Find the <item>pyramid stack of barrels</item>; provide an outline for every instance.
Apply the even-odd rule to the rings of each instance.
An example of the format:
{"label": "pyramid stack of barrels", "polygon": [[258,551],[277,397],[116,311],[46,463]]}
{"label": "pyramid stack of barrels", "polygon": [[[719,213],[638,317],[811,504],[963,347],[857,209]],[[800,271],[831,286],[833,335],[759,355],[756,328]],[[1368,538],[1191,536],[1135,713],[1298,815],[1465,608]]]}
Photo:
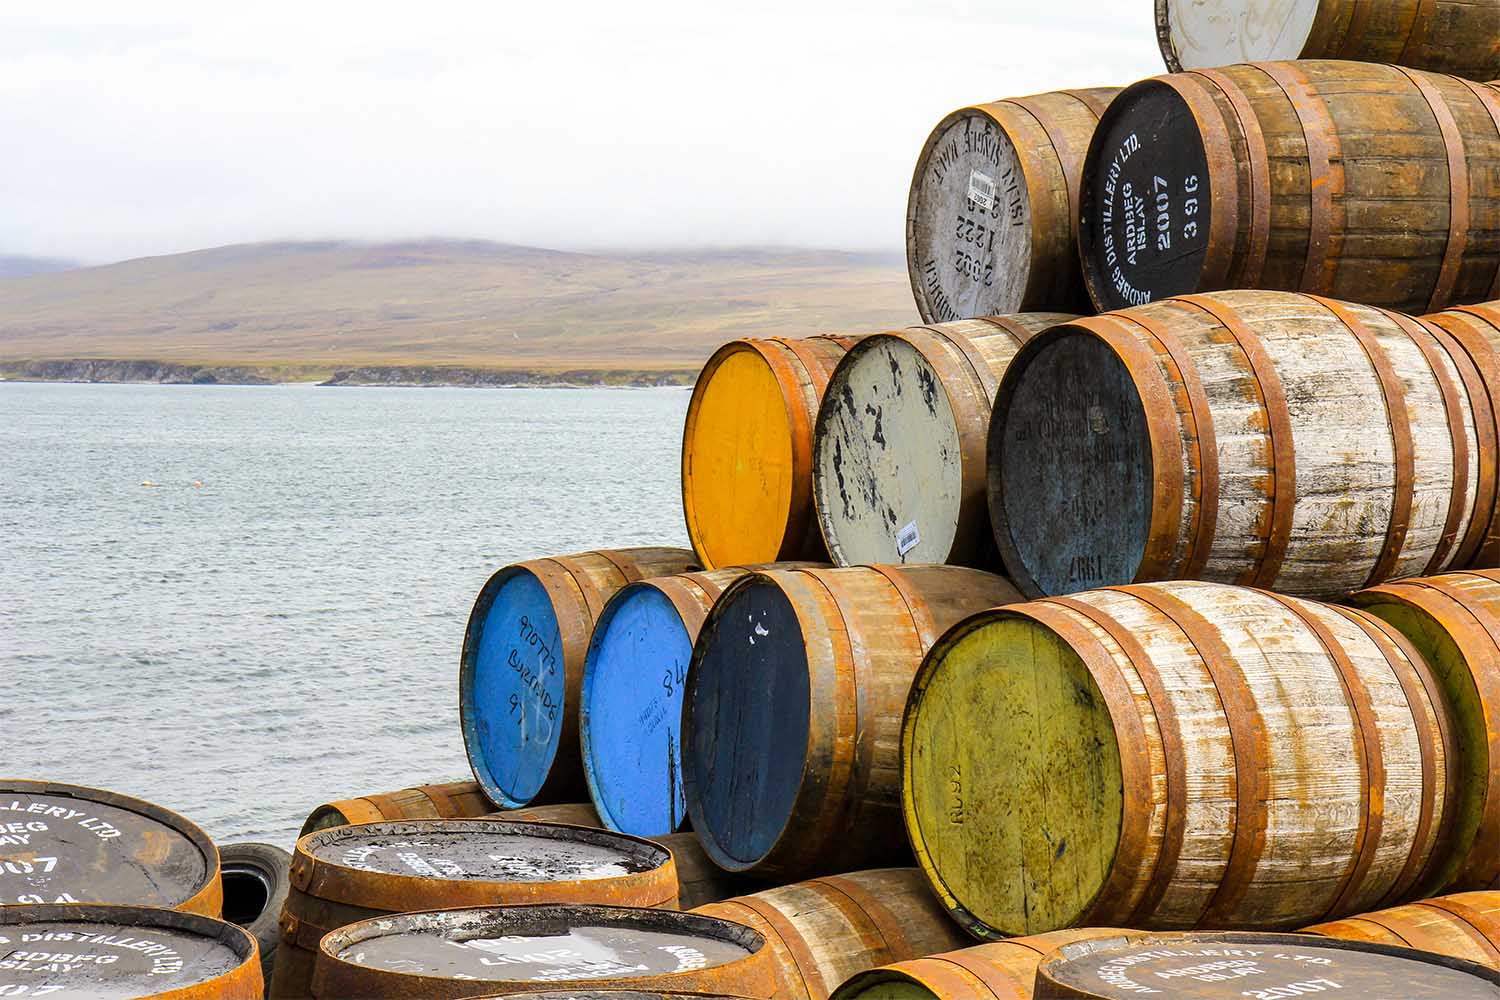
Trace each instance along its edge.
{"label": "pyramid stack of barrels", "polygon": [[[355,796],[312,811],[285,875],[271,997],[704,996],[767,998],[1294,997],[1332,991],[1447,1000],[1500,996],[1500,0],[1156,0],[1156,26],[1169,74],[1123,87],[1089,87],[973,104],[940,118],[918,151],[906,216],[909,275],[921,326],[726,343],[706,363],[687,407],[680,476],[690,548],[613,548],[503,566],[479,590],[459,653],[459,716],[473,780]],[[188,912],[70,910],[34,893],[0,909],[0,923],[146,925],[213,939],[217,974],[233,977],[251,954],[214,917],[211,846],[184,832],[172,898],[139,900]],[[6,976],[47,976],[45,949],[0,956],[0,995],[29,995]],[[5,871],[34,873],[37,857],[0,853]],[[250,996],[243,982],[193,996]]]}

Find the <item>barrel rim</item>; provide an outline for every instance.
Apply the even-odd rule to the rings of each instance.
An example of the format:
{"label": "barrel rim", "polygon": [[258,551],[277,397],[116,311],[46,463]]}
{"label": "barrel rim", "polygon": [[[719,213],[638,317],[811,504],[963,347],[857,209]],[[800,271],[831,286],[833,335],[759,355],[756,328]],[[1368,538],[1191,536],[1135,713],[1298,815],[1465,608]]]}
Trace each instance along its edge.
{"label": "barrel rim", "polygon": [[[15,792],[36,795],[48,795],[92,801],[137,813],[164,825],[182,835],[202,854],[205,866],[204,883],[185,899],[173,905],[171,909],[213,917],[222,907],[221,861],[217,846],[205,831],[184,816],[153,802],[105,789],[41,780],[17,779],[0,779],[0,793]],[[133,905],[127,903],[113,904],[100,902],[74,905]]]}

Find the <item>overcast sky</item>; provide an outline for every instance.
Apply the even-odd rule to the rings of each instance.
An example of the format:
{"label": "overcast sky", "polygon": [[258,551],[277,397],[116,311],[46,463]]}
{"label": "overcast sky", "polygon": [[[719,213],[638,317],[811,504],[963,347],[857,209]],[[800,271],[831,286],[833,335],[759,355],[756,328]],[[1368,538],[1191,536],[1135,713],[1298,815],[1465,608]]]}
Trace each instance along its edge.
{"label": "overcast sky", "polygon": [[71,257],[96,262],[254,240],[460,236],[565,248],[774,244],[897,250],[910,171],[923,138],[941,116],[961,104],[1061,88],[1124,83],[1163,71],[1153,37],[1151,0],[931,0],[901,4],[884,0],[705,0],[417,2],[138,0],[91,3],[0,4],[0,252]]}

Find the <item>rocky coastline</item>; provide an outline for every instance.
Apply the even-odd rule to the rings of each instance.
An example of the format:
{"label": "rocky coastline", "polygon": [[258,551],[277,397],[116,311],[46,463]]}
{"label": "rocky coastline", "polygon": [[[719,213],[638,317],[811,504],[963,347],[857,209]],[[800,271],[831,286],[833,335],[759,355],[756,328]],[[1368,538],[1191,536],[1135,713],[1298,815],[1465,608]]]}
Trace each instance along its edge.
{"label": "rocky coastline", "polygon": [[554,387],[558,388],[691,386],[697,369],[657,370],[621,369],[500,369],[437,365],[366,366],[334,369],[243,365],[201,365],[145,360],[98,359],[0,361],[0,381],[93,383],[134,383],[188,385],[267,385],[297,382],[339,387],[482,387],[491,388]]}

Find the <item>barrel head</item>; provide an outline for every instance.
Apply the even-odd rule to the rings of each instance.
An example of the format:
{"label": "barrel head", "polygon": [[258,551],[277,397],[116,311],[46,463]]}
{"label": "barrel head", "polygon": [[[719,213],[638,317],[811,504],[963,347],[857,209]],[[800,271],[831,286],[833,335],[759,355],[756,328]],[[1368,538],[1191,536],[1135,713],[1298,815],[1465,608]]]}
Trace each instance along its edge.
{"label": "barrel head", "polygon": [[679,830],[686,820],[686,803],[682,787],[681,712],[686,675],[693,648],[692,637],[672,601],[656,587],[636,584],[620,592],[607,607],[596,626],[586,663],[580,708],[584,763],[592,798],[602,820],[609,828],[640,836],[662,836]]}
{"label": "barrel head", "polygon": [[1167,68],[1174,73],[1187,69],[1220,67],[1237,63],[1299,59],[1311,33],[1320,5],[1319,0],[1157,0],[1158,38]]}
{"label": "barrel head", "polygon": [[1079,246],[1084,275],[1091,297],[1101,311],[1123,308],[1204,289],[1200,287],[1209,248],[1211,184],[1207,152],[1198,123],[1188,103],[1170,85],[1152,79],[1127,88],[1109,107],[1096,130],[1085,162],[1079,224]]}

